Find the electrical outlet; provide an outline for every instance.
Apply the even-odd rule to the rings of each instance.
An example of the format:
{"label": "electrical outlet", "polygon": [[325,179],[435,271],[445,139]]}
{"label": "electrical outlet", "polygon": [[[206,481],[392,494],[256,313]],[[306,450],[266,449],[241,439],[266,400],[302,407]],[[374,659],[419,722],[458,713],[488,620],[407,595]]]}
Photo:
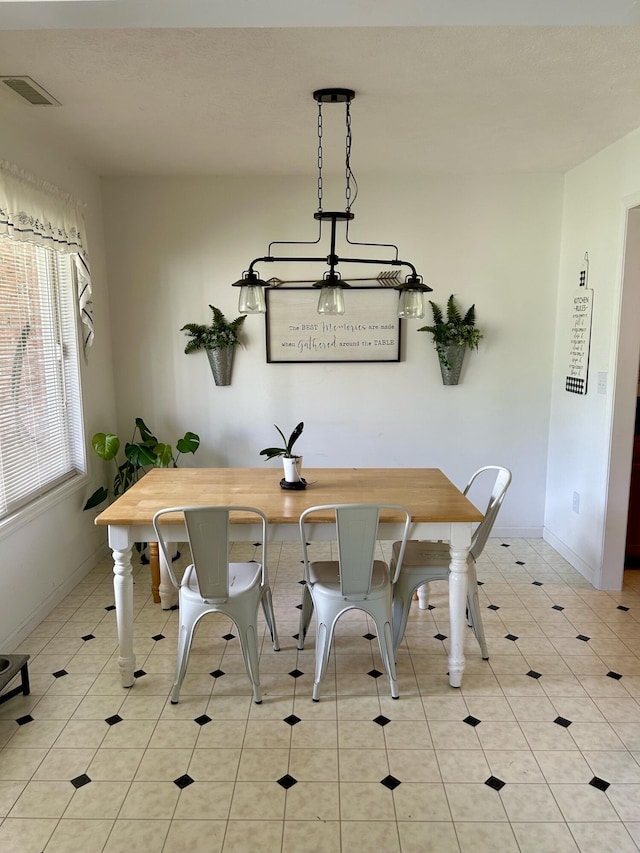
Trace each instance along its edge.
{"label": "electrical outlet", "polygon": [[580,494],[574,490],[573,495],[573,503],[572,507],[574,513],[579,514],[580,510]]}

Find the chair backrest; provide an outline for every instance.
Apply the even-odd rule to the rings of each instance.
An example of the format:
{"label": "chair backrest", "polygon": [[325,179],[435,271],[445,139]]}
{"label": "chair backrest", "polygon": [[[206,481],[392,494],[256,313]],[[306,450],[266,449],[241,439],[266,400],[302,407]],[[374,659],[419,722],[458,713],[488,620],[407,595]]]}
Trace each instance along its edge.
{"label": "chair backrest", "polygon": [[162,517],[171,513],[183,513],[192,560],[202,598],[209,602],[225,602],[229,596],[229,514],[235,511],[249,512],[259,516],[262,522],[262,566],[263,582],[265,577],[267,557],[267,519],[263,512],[255,507],[237,506],[197,506],[195,507],[174,507],[161,510],[154,514],[153,525],[173,582],[177,586],[166,541],[166,534],[161,521]]}
{"label": "chair backrest", "polygon": [[345,598],[359,598],[367,595],[371,589],[374,559],[378,535],[379,516],[381,510],[396,510],[404,516],[404,526],[401,550],[396,571],[396,577],[401,566],[411,521],[410,511],[402,505],[353,504],[337,504],[312,507],[304,511],[300,518],[300,527],[306,576],[308,581],[308,563],[306,525],[308,516],[312,513],[331,509],[335,512],[336,533],[341,593]]}
{"label": "chair backrest", "polygon": [[499,466],[486,466],[479,469],[473,474],[464,490],[466,496],[474,482],[484,472],[491,472],[495,473],[495,479],[485,512],[484,518],[474,532],[470,549],[470,555],[477,561],[484,548],[492,529],[512,478],[511,472],[506,468]]}

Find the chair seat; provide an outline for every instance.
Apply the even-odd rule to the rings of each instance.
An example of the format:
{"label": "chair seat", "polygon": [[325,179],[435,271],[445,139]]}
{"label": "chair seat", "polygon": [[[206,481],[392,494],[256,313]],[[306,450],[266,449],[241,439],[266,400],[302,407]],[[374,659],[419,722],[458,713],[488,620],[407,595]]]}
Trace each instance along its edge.
{"label": "chair seat", "polygon": [[[260,563],[253,562],[245,563],[229,563],[229,599],[243,595],[252,588],[260,585],[262,570]],[[186,570],[180,588],[181,595],[186,595],[191,599],[201,601],[203,600],[199,589],[197,576],[192,563]],[[217,601],[215,598],[209,601]]]}
{"label": "chair seat", "polygon": [[[408,540],[402,564],[402,572],[406,572],[414,568],[449,566],[450,558],[449,543],[430,541]],[[395,541],[392,550],[394,560],[398,559],[401,543]]]}
{"label": "chair seat", "polygon": [[[340,594],[339,561],[314,561],[309,563],[309,580],[311,584],[320,583],[326,592]],[[388,591],[389,578],[389,571],[386,562],[374,560],[372,573],[370,594],[382,593]]]}

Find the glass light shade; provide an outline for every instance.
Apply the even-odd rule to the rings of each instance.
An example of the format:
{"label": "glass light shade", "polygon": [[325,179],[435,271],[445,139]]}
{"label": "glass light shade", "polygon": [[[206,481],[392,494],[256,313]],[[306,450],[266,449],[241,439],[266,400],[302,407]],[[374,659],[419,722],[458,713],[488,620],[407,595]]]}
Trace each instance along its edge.
{"label": "glass light shade", "polygon": [[423,291],[409,288],[402,288],[400,292],[398,310],[398,316],[407,319],[421,319],[425,317],[424,302],[424,295]]}
{"label": "glass light shade", "polygon": [[321,288],[317,311],[320,314],[343,315],[345,311],[343,292],[342,286],[330,285],[326,285]]}
{"label": "glass light shade", "polygon": [[266,313],[266,304],[263,285],[249,284],[241,287],[238,306],[239,313],[246,314]]}

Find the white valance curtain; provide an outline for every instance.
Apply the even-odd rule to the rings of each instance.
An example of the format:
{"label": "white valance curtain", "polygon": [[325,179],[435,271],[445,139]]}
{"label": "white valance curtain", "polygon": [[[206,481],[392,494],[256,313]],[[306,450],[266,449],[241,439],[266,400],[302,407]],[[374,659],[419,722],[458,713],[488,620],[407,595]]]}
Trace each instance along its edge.
{"label": "white valance curtain", "polygon": [[84,223],[81,210],[84,205],[65,192],[5,161],[0,161],[0,235],[9,235],[15,239],[41,245],[73,256],[76,275],[78,308],[84,328],[83,340],[85,356],[94,339],[92,291]]}

